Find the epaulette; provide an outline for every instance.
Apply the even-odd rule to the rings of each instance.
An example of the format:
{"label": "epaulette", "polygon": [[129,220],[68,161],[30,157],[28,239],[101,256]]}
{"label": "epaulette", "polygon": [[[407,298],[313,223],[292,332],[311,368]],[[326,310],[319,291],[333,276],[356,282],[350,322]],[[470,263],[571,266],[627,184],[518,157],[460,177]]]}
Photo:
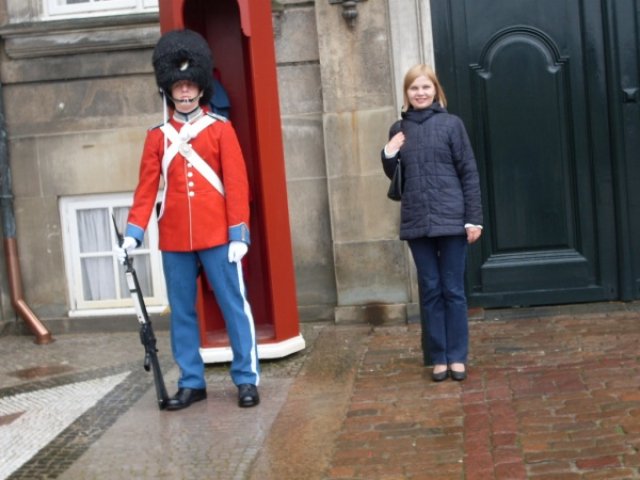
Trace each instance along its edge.
{"label": "epaulette", "polygon": [[207,112],[207,115],[219,121],[226,122],[229,120],[225,117],[221,115],[215,113],[209,112]]}
{"label": "epaulette", "polygon": [[161,123],[152,127],[148,128],[148,131],[150,131],[161,127],[165,124],[163,123],[165,122]]}

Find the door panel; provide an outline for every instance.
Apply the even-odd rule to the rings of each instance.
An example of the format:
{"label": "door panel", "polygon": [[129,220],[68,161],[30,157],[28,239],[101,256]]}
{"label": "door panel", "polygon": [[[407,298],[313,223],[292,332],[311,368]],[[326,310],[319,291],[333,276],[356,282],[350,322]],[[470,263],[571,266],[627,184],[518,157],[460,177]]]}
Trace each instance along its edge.
{"label": "door panel", "polygon": [[611,169],[602,27],[599,2],[595,0],[512,0],[505,2],[490,0],[431,0],[437,71],[449,98],[449,110],[463,118],[471,136],[482,179],[485,226],[481,247],[471,247],[468,277],[470,303],[487,307],[563,303],[611,299],[617,295],[616,260]]}
{"label": "door panel", "polygon": [[620,271],[619,275],[621,286],[620,299],[625,300],[640,299],[640,251],[637,247],[640,234],[640,55],[640,0],[606,0],[606,56],[608,63],[609,91],[614,159],[614,179],[617,215],[616,224],[620,258]]}

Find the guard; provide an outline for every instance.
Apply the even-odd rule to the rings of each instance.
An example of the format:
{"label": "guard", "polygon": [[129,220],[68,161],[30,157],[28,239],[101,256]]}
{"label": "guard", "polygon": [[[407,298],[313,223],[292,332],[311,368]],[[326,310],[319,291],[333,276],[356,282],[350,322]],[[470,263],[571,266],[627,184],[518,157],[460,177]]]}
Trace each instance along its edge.
{"label": "guard", "polygon": [[257,388],[260,378],[255,329],[251,308],[246,295],[241,261],[250,246],[249,219],[249,190],[245,163],[235,131],[230,121],[209,111],[209,102],[213,93],[213,59],[208,45],[202,36],[192,30],[175,30],[162,35],[155,48],[153,62],[156,80],[165,104],[165,119],[162,124],[148,131],[140,164],[139,179],[130,213],[120,256],[142,243],[162,179],[164,183],[163,199],[159,215],[159,247],[161,251],[171,313],[171,334],[172,352],[180,370],[177,393],[167,403],[166,410],[179,410],[207,397],[204,364],[199,352],[200,337],[196,303],[198,274],[203,271],[211,285],[225,321],[233,354],[230,375],[238,390],[238,405],[251,408],[260,402]]}

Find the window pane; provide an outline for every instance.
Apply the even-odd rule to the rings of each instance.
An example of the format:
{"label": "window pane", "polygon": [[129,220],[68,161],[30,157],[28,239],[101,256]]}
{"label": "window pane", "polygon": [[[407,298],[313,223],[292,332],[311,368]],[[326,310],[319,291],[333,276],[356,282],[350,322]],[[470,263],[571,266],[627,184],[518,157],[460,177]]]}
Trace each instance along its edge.
{"label": "window pane", "polygon": [[113,264],[112,257],[103,257],[99,258],[87,258],[81,259],[81,266],[83,281],[83,291],[85,300],[110,300],[116,298],[115,285],[115,281],[113,273]]}
{"label": "window pane", "polygon": [[71,5],[84,4],[96,3],[105,4],[116,2],[121,2],[121,0],[56,0],[56,5],[59,6]]}
{"label": "window pane", "polygon": [[[152,289],[151,264],[149,255],[143,254],[145,255],[131,255],[134,261],[133,266],[136,272],[141,291],[144,297],[150,297],[153,293]],[[124,267],[119,271],[121,291],[120,294],[122,298],[127,298],[131,297],[126,280]]]}
{"label": "window pane", "polygon": [[113,215],[114,215],[117,227],[121,235],[124,235],[126,227],[129,210],[129,207],[115,207],[113,210]]}
{"label": "window pane", "polygon": [[[127,223],[128,215],[130,208],[128,207],[122,207],[118,208],[114,208],[113,211],[118,229],[121,235],[125,235]],[[146,231],[145,232],[142,243],[138,248],[141,249],[149,249],[149,244],[148,235]],[[133,251],[135,254],[136,250]]]}
{"label": "window pane", "polygon": [[134,257],[134,265],[140,285],[141,290],[144,296],[149,296],[153,293],[152,289],[151,276],[151,265],[149,255],[143,255]]}
{"label": "window pane", "polygon": [[108,209],[85,209],[77,211],[77,216],[80,253],[110,252],[112,243],[111,230],[109,224]]}
{"label": "window pane", "polygon": [[117,14],[122,14],[139,13],[145,11],[157,11],[158,7],[158,0],[44,0],[47,4],[47,12],[48,16],[53,17],[60,15],[81,17],[84,16],[95,16]]}

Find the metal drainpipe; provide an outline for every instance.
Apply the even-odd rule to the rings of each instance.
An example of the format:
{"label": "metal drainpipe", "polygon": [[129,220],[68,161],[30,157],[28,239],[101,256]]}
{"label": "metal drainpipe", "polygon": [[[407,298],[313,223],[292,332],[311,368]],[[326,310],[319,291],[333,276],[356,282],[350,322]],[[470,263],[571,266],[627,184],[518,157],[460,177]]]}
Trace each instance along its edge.
{"label": "metal drainpipe", "polygon": [[47,344],[53,341],[51,334],[26,303],[23,297],[22,282],[17,249],[15,218],[14,212],[11,173],[8,157],[7,138],[3,99],[2,84],[0,84],[0,207],[4,237],[4,247],[12,304],[16,313],[23,319],[35,337],[35,344]]}

